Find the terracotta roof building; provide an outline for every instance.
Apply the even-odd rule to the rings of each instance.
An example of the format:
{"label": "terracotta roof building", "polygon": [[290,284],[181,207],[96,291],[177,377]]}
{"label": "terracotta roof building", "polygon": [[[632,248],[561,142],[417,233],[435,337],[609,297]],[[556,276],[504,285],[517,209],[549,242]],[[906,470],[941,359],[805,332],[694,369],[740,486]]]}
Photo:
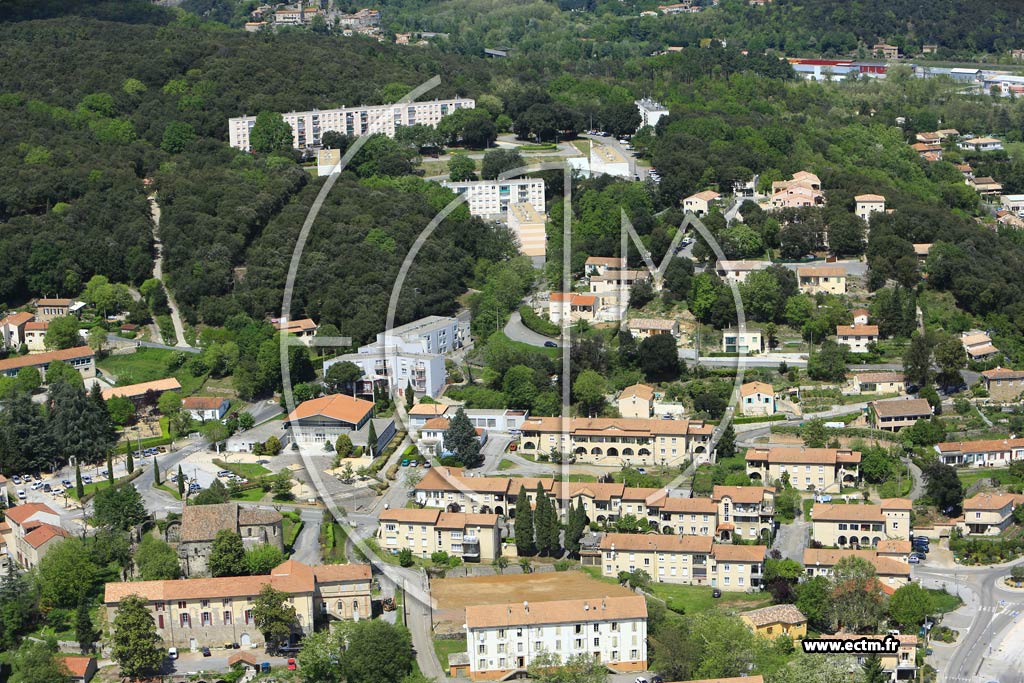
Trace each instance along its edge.
{"label": "terracotta roof building", "polygon": [[[536,656],[543,652],[552,653],[564,660],[579,651],[585,651],[603,664],[618,672],[639,672],[647,669],[646,633],[647,607],[643,596],[625,596],[582,600],[527,601],[493,605],[471,605],[466,608],[465,625],[468,643],[473,645],[470,657],[470,677],[473,681],[506,679],[524,673]],[[508,645],[509,641],[522,643],[522,647]]]}
{"label": "terracotta roof building", "polygon": [[445,552],[466,562],[491,562],[501,555],[501,531],[498,514],[448,512],[437,509],[399,509],[384,510],[379,517],[380,523],[377,536],[381,548],[387,552],[396,553],[406,549],[422,557],[429,557],[435,552]]}
{"label": "terracotta roof building", "polygon": [[63,362],[78,370],[84,379],[90,379],[95,377],[95,354],[89,346],[82,346],[68,349],[19,356],[15,356],[0,360],[0,376],[15,377],[20,369],[27,367],[34,367],[39,370],[44,382],[46,370],[51,362],[58,361]]}
{"label": "terracotta roof building", "polygon": [[792,447],[772,447],[752,447],[746,451],[747,474],[756,481],[767,483],[781,481],[785,473],[788,477],[791,485],[801,490],[812,490],[826,492],[838,491],[843,485],[851,485],[859,479],[860,452],[847,449]]}
{"label": "terracotta roof building", "polygon": [[159,396],[168,391],[181,391],[181,384],[175,377],[105,389],[102,394],[104,400],[109,400],[115,396],[129,399],[136,403],[140,403],[149,398],[155,403]]}
{"label": "terracotta roof building", "polygon": [[801,611],[791,604],[780,604],[738,614],[740,618],[755,634],[774,640],[781,636],[788,636],[795,642],[805,637],[807,633],[807,618]]}
{"label": "terracotta roof building", "polygon": [[226,642],[237,642],[247,650],[263,641],[252,615],[254,599],[267,584],[287,594],[297,614],[296,631],[307,634],[312,632],[315,621],[345,620],[372,617],[370,589],[371,575],[369,564],[311,566],[290,560],[273,569],[269,575],[151,581],[115,582],[106,584],[104,599],[108,620],[113,622],[120,600],[130,595],[138,595],[145,600],[164,646],[187,647],[221,646]]}
{"label": "terracotta roof building", "polygon": [[981,440],[965,442],[944,442],[934,445],[935,449],[943,463],[959,467],[965,467],[1008,466],[1012,461],[1024,460],[1024,438],[1007,439]]}
{"label": "terracotta roof building", "polygon": [[869,415],[872,428],[895,432],[904,427],[912,426],[920,419],[930,418],[933,414],[931,406],[926,399],[891,399],[893,400],[874,401],[869,404]]}

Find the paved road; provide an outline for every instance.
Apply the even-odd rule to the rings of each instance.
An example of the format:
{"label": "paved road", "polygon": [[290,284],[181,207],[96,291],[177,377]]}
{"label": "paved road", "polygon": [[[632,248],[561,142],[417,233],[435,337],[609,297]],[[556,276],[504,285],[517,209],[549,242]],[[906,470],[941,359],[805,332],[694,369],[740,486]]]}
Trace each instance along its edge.
{"label": "paved road", "polygon": [[1006,564],[986,567],[958,567],[954,569],[923,564],[913,568],[913,576],[926,587],[945,587],[952,592],[958,593],[965,600],[965,606],[943,618],[945,622],[962,624],[965,619],[970,618],[969,627],[959,627],[960,639],[947,662],[945,656],[937,656],[935,665],[939,672],[940,680],[946,683],[968,683],[981,680],[979,674],[984,666],[988,670],[984,680],[997,680],[1001,683],[1022,683],[1024,674],[1019,668],[1006,667],[995,661],[985,661],[1004,645],[1018,651],[1021,645],[1017,636],[1004,643],[1011,628],[1016,625],[1020,613],[1024,608],[1024,593],[1007,591],[1001,587],[1001,578],[1009,574],[1011,566],[1024,563],[1024,559]]}
{"label": "paved road", "polygon": [[811,522],[798,517],[793,523],[780,525],[771,548],[780,551],[784,558],[791,559],[803,564],[803,551],[808,545]]}
{"label": "paved road", "polygon": [[518,311],[513,311],[509,319],[504,328],[504,333],[512,340],[536,346],[543,346],[547,342],[553,342],[559,346],[563,345],[561,339],[547,337],[531,330],[525,326]]}
{"label": "paved road", "polygon": [[[161,212],[155,193],[149,197],[151,208],[151,214],[153,222],[153,235],[156,254],[154,261],[154,277],[163,282],[162,262],[163,258],[162,252],[163,248],[159,233],[159,224]],[[165,284],[165,288],[172,321],[177,339],[176,346],[185,348],[189,346],[186,341],[185,333],[179,310],[171,292]]]}

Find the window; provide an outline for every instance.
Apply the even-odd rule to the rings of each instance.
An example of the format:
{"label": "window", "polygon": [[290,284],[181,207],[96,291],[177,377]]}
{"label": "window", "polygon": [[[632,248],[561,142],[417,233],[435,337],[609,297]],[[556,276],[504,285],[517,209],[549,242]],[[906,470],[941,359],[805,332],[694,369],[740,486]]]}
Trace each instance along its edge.
{"label": "window", "polygon": [[186,609],[186,602],[184,601],[178,601],[177,606],[178,604],[178,609]]}
{"label": "window", "polygon": [[[225,610],[223,613],[223,623],[226,625],[232,625],[232,612],[229,610]],[[325,612],[326,610],[326,604],[325,606]]]}
{"label": "window", "polygon": [[638,650],[634,649],[630,651],[630,657],[631,661],[636,661],[638,658]]}
{"label": "window", "polygon": [[599,647],[600,645],[600,641],[599,637],[595,637],[594,639],[593,637],[593,643],[594,647]]}
{"label": "window", "polygon": [[155,611],[160,612],[166,611],[165,610],[165,603],[163,602],[157,602],[155,606]]}
{"label": "window", "polygon": [[157,614],[157,625],[158,629],[164,629],[164,616],[163,614],[159,614],[158,616]]}
{"label": "window", "polygon": [[201,613],[201,621],[203,627],[212,625],[212,615],[209,611],[205,611]]}
{"label": "window", "polygon": [[201,600],[201,607],[204,608],[208,608],[209,606],[209,600],[203,599],[205,600]]}
{"label": "window", "polygon": [[244,611],[244,620],[245,624],[253,624],[252,610],[248,609]]}
{"label": "window", "polygon": [[482,644],[478,645],[478,654],[486,654],[486,646],[485,644]]}
{"label": "window", "polygon": [[182,628],[191,627],[191,623],[190,614],[186,613],[179,614],[180,625]]}

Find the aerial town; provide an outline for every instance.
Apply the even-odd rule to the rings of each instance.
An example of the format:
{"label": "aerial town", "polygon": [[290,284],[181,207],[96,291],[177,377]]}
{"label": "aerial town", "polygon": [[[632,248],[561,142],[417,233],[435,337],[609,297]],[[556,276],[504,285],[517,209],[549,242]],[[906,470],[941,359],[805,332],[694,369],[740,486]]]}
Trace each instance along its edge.
{"label": "aerial town", "polygon": [[328,0],[265,4],[247,0],[11,0],[0,21],[0,80],[0,453],[0,683],[429,683],[522,680],[550,683],[1024,683],[1024,134],[1024,29],[1007,20],[1004,0],[981,0],[971,27],[942,3],[891,2],[892,18],[877,17],[869,0],[690,0],[676,4],[571,0],[393,2],[370,8]]}

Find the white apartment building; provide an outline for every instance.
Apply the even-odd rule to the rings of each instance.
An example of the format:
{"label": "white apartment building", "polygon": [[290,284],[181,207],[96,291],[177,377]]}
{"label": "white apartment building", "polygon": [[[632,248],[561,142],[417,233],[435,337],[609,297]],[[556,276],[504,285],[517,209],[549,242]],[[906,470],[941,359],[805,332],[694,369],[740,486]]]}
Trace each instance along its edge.
{"label": "white apartment building", "polygon": [[458,194],[468,194],[467,203],[471,215],[482,217],[500,217],[506,215],[509,205],[517,203],[528,203],[539,213],[544,213],[545,209],[544,195],[545,185],[543,179],[533,178],[517,178],[505,180],[489,180],[453,182],[447,181],[440,184]]}
{"label": "white apartment building", "polygon": [[[351,136],[380,133],[393,137],[399,127],[419,124],[436,126],[440,119],[457,110],[476,108],[474,99],[458,98],[452,99],[382,105],[360,106],[286,113],[281,115],[291,128],[293,136],[293,146],[298,149],[320,146],[323,132],[334,131]],[[256,121],[256,117],[247,115],[228,119],[229,143],[232,147],[251,152],[250,132]]]}
{"label": "white apartment building", "polygon": [[649,97],[634,101],[641,116],[641,122],[640,127],[649,126],[655,127],[662,117],[670,115],[669,109]]}
{"label": "white apartment building", "polygon": [[513,203],[508,206],[507,223],[518,240],[520,253],[527,256],[544,258],[546,252],[546,220],[543,214],[535,209],[531,203]]}
{"label": "white apartment building", "polygon": [[855,196],[855,214],[867,223],[870,219],[871,214],[876,213],[884,213],[886,209],[886,200],[884,196],[875,194],[865,194]]}
{"label": "white apartment building", "polygon": [[836,335],[838,344],[848,347],[852,353],[867,353],[869,344],[876,343],[879,339],[879,329],[877,325],[838,325],[836,329]]}
{"label": "white apartment building", "polygon": [[462,339],[459,322],[456,318],[441,316],[430,316],[378,333],[375,342],[360,347],[356,353],[345,354],[325,361],[324,372],[335,363],[347,361],[357,365],[363,370],[363,378],[358,392],[371,396],[374,382],[386,382],[389,388],[402,395],[410,382],[416,394],[436,397],[445,385],[447,374],[443,355],[462,347]]}
{"label": "white apartment building", "polygon": [[586,654],[617,672],[639,672],[647,669],[647,609],[645,599],[637,595],[578,600],[563,600],[466,606],[467,649],[470,662],[470,679],[475,680],[502,680],[523,674],[535,657],[543,653],[552,653],[564,661],[575,655]]}

